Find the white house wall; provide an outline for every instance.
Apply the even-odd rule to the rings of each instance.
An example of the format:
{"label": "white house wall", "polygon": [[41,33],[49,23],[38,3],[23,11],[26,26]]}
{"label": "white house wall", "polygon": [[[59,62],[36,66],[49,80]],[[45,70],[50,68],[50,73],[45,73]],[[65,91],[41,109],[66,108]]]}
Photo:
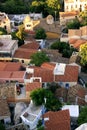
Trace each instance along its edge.
{"label": "white house wall", "polygon": [[81,7],[82,7],[82,11],[85,10],[85,6],[87,6],[87,0],[64,0],[64,10],[65,12],[75,10],[77,11],[78,10],[79,12],[80,8]]}

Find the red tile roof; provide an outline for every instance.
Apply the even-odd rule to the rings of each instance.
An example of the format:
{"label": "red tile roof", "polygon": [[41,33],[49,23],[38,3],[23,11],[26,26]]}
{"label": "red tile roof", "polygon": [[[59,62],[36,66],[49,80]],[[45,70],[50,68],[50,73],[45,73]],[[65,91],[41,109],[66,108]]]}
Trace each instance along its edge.
{"label": "red tile roof", "polygon": [[78,15],[79,12],[77,11],[72,11],[68,12],[60,12],[60,15],[63,17],[69,17]]}
{"label": "red tile roof", "polygon": [[6,65],[4,62],[0,62],[0,71],[3,71],[5,69]]}
{"label": "red tile roof", "polygon": [[51,70],[46,69],[39,67],[38,69],[38,67],[34,69],[34,76],[37,77],[41,77],[42,78],[42,82],[53,82],[53,71]]}
{"label": "red tile roof", "polygon": [[26,84],[26,91],[31,91],[42,87],[42,84],[39,82],[32,82],[34,83],[30,83]]}
{"label": "red tile roof", "polygon": [[[55,75],[54,77],[53,70],[47,68],[47,69],[43,67],[43,64],[42,67],[33,67],[35,66],[29,68],[33,68],[34,69],[34,73],[32,74],[26,74],[26,79],[30,79],[31,76],[37,77],[41,77],[42,78],[42,82],[54,82],[54,78],[56,82],[77,82],[78,79],[79,67],[75,65],[66,65],[66,66],[65,70],[64,75]],[[54,65],[56,65],[55,63]]]}
{"label": "red tile roof", "polygon": [[79,46],[83,44],[86,43],[86,40],[77,40],[74,45],[74,48],[79,49],[81,47]]}
{"label": "red tile roof", "polygon": [[47,121],[45,121],[45,130],[70,130],[70,117],[69,110],[60,110],[62,111],[52,112],[50,111],[44,114],[44,118],[49,118],[49,120]]}
{"label": "red tile roof", "polygon": [[0,62],[0,71],[17,71],[21,69],[21,63],[9,62]]}
{"label": "red tile roof", "polygon": [[12,81],[23,81],[24,79],[24,77],[25,71],[0,71],[0,81],[7,81],[5,80]]}
{"label": "red tile roof", "polygon": [[31,49],[26,49],[20,48],[17,50],[16,51],[14,55],[14,58],[19,58],[30,59],[31,55],[32,55],[37,52],[37,50]]}
{"label": "red tile roof", "polygon": [[65,71],[64,75],[55,75],[55,81],[58,82],[77,82],[78,80],[79,67],[77,66],[70,65],[66,65]]}
{"label": "red tile roof", "polygon": [[54,70],[55,64],[46,62],[42,64],[41,67],[42,68],[52,70]]}
{"label": "red tile roof", "polygon": [[20,47],[20,48],[27,49],[34,49],[38,50],[40,45],[36,42],[31,42],[33,43],[28,43],[21,46]]}
{"label": "red tile roof", "polygon": [[78,39],[71,38],[69,41],[69,44],[75,44],[75,43]]}
{"label": "red tile roof", "polygon": [[87,41],[82,39],[71,39],[69,40],[69,44],[71,44],[74,48],[79,49],[80,47],[80,45],[85,44]]}

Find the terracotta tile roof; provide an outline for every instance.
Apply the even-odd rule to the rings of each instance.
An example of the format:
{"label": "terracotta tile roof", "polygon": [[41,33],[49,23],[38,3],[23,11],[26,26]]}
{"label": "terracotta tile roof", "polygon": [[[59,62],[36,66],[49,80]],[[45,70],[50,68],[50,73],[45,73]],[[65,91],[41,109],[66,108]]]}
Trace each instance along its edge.
{"label": "terracotta tile roof", "polygon": [[0,119],[3,119],[9,116],[10,118],[10,113],[8,105],[6,99],[0,99]]}
{"label": "terracotta tile roof", "polygon": [[11,77],[12,73],[11,71],[0,71],[0,79],[7,79]]}
{"label": "terracotta tile roof", "polygon": [[14,80],[19,81],[23,81],[24,77],[25,71],[0,71],[0,82],[2,80],[7,81],[5,80],[9,80],[16,81]]}
{"label": "terracotta tile roof", "polygon": [[17,62],[19,63],[12,62],[8,62],[7,61],[6,66],[4,70],[5,71],[17,71],[21,69],[21,63]]}
{"label": "terracotta tile roof", "polygon": [[30,83],[26,84],[26,91],[31,91],[42,87],[42,84],[39,82],[32,82],[34,83]]}
{"label": "terracotta tile roof", "polygon": [[75,44],[75,43],[78,39],[71,38],[70,40],[69,38],[69,44]]}
{"label": "terracotta tile roof", "polygon": [[31,55],[37,52],[37,50],[31,49],[26,49],[20,48],[17,50],[16,51],[14,55],[14,58],[19,58],[30,59]]}
{"label": "terracotta tile roof", "polygon": [[70,117],[69,110],[60,110],[62,111],[52,112],[50,111],[44,114],[44,118],[49,118],[49,120],[47,121],[45,121],[45,129],[48,130],[70,130]]}
{"label": "terracotta tile roof", "polygon": [[77,11],[72,11],[68,12],[60,12],[60,16],[65,17],[69,17],[78,15],[79,12]]}
{"label": "terracotta tile roof", "polygon": [[82,39],[70,39],[69,42],[69,44],[73,46],[74,48],[79,49],[81,47],[79,46],[87,42],[86,40]]}
{"label": "terracotta tile roof", "polygon": [[78,66],[66,65],[65,71],[64,75],[56,75],[55,77],[55,81],[58,82],[77,82],[78,81],[78,77],[79,67]]}
{"label": "terracotta tile roof", "polygon": [[9,62],[0,62],[0,71],[16,71],[21,69],[21,63]]}
{"label": "terracotta tile roof", "polygon": [[34,49],[38,50],[40,45],[36,42],[31,42],[33,43],[28,43],[21,46],[20,47],[20,48],[29,49]]}
{"label": "terracotta tile roof", "polygon": [[[37,77],[41,77],[42,78],[42,82],[53,82],[53,71],[51,70],[46,69],[39,67],[33,67],[34,69],[34,74],[32,74],[32,76]],[[29,79],[31,76],[31,74],[26,74],[26,78]],[[32,68],[32,67],[31,66],[31,68]]]}
{"label": "terracotta tile roof", "polygon": [[34,76],[37,77],[41,77],[42,78],[42,82],[53,82],[53,71],[51,70],[40,68],[35,68],[34,71]]}
{"label": "terracotta tile roof", "polygon": [[74,48],[79,49],[81,47],[79,46],[87,42],[86,40],[78,39],[80,40],[77,40],[73,46]]}
{"label": "terracotta tile roof", "polygon": [[42,64],[41,67],[42,68],[52,70],[54,70],[55,64],[46,62]]}
{"label": "terracotta tile roof", "polygon": [[[66,66],[65,70],[64,75],[55,75],[55,81],[58,82],[77,82],[78,79],[79,67],[75,65],[66,65]],[[34,72],[35,73],[31,74],[26,73],[26,79],[30,79],[31,76],[37,77],[41,77],[42,78],[42,82],[54,82],[54,78],[53,69],[52,70],[50,69],[44,68],[42,64],[42,67],[38,67],[32,66],[34,67],[30,67],[28,68],[33,68],[34,70]],[[55,63],[54,65],[56,65]]]}
{"label": "terracotta tile roof", "polygon": [[3,71],[5,69],[6,65],[4,62],[0,62],[0,71]]}
{"label": "terracotta tile roof", "polygon": [[11,76],[12,79],[20,79],[24,77],[25,71],[14,71]]}

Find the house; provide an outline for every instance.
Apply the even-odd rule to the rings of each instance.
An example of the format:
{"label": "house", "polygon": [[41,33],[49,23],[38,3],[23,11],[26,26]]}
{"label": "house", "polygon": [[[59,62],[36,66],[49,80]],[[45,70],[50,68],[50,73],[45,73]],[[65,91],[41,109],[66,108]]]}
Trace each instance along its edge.
{"label": "house", "polygon": [[17,44],[18,41],[17,40],[7,39],[0,39],[0,60],[3,61],[11,61],[13,56],[15,52],[18,48],[18,42]]}
{"label": "house", "polygon": [[0,122],[2,122],[5,126],[11,123],[11,118],[10,117],[11,115],[8,104],[7,105],[7,100],[5,99],[0,99]]}
{"label": "house", "polygon": [[28,64],[29,64],[30,60],[31,60],[31,56],[36,53],[37,53],[40,47],[40,45],[36,42],[30,42],[32,43],[27,43],[19,47],[15,52],[13,58],[13,60],[17,60],[23,63]]}
{"label": "house", "polygon": [[69,40],[70,47],[71,46],[77,49],[78,50],[80,50],[80,47],[81,45],[86,43],[87,41],[87,40],[82,39],[78,39],[74,38],[76,39],[72,38]]}
{"label": "house", "polygon": [[54,112],[50,111],[44,114],[44,126],[45,130],[70,130],[70,119],[69,110],[62,110]]}
{"label": "house", "polygon": [[79,12],[77,11],[70,11],[68,12],[59,12],[60,18],[60,25],[66,25],[67,23],[68,22],[69,22],[76,18],[77,17],[78,17]]}
{"label": "house", "polygon": [[45,112],[45,108],[41,106],[36,106],[32,101],[31,99],[31,103],[29,105],[25,110],[24,112],[23,110],[23,112],[20,117],[21,117],[22,121],[26,126],[27,128],[27,130],[31,130],[36,128],[39,120],[40,120],[40,119],[42,115],[42,111],[44,113]]}
{"label": "house", "polygon": [[77,65],[69,64],[71,65],[60,63],[48,63],[44,64],[43,66],[43,63],[41,67],[31,66],[28,67],[26,71],[25,79],[25,83],[27,79],[28,82],[30,82],[38,78],[41,78],[41,80],[43,84],[43,86],[46,86],[47,83],[50,83],[55,82],[60,84],[60,85],[68,88],[69,87],[77,84],[79,71],[79,67]]}
{"label": "house", "polygon": [[8,33],[12,32],[11,31],[10,19],[8,17],[6,13],[0,12],[0,27],[5,28]]}
{"label": "house", "polygon": [[68,30],[68,34],[64,33],[61,34],[60,41],[69,42],[70,46],[72,46],[78,50],[79,50],[80,46],[81,45],[87,42],[87,26],[82,26],[84,27],[80,27],[80,29],[70,29]]}
{"label": "house", "polygon": [[80,39],[81,38],[85,40],[87,40],[87,26],[82,26],[84,27],[80,27],[80,29],[69,29],[68,32],[68,38],[70,39],[71,38],[75,38]]}
{"label": "house", "polygon": [[70,11],[84,11],[87,5],[87,0],[64,0],[64,10],[65,12]]}
{"label": "house", "polygon": [[35,20],[31,19],[29,15],[26,15],[26,16],[23,21],[24,26],[24,30],[28,30],[33,31],[33,28],[40,23],[40,20]]}
{"label": "house", "polygon": [[13,81],[18,82],[16,81],[23,82],[24,82],[24,78],[25,72],[26,71],[22,70],[22,65],[20,63],[10,62],[0,62],[0,82],[9,82]]}

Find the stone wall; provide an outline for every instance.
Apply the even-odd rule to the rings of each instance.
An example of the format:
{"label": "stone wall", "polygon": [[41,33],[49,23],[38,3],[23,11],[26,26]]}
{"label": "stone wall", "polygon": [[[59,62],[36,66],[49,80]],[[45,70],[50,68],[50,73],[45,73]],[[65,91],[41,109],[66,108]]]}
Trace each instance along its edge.
{"label": "stone wall", "polygon": [[15,83],[2,83],[4,84],[0,84],[0,98],[8,98],[6,99],[10,98],[14,98],[15,100]]}

